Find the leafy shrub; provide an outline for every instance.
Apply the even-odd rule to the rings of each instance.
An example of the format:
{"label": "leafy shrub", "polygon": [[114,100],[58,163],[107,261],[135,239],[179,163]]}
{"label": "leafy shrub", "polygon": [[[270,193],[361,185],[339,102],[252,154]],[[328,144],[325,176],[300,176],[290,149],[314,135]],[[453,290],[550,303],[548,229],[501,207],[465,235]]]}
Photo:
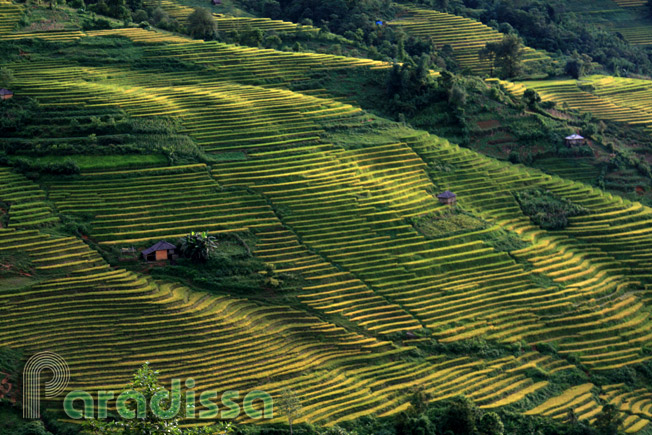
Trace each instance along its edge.
{"label": "leafy shrub", "polygon": [[217,25],[213,18],[212,14],[207,8],[195,8],[194,12],[189,15],[188,20],[188,30],[193,38],[208,40],[214,39],[217,31]]}
{"label": "leafy shrub", "polygon": [[588,213],[588,210],[566,199],[558,197],[548,191],[534,190],[517,192],[515,196],[524,214],[530,217],[533,223],[545,229],[549,229],[553,230],[565,228],[568,224],[568,217],[577,216]]}
{"label": "leafy shrub", "polygon": [[209,260],[217,249],[218,245],[216,238],[206,232],[197,233],[193,231],[193,232],[180,239],[178,243],[179,247],[179,251],[181,255],[194,261],[205,262]]}
{"label": "leafy shrub", "polygon": [[33,161],[23,158],[17,158],[10,161],[6,156],[0,156],[0,163],[5,164],[9,164],[15,167],[20,172],[26,175],[30,174],[30,178],[43,174],[56,175],[74,175],[80,173],[80,169],[75,162],[70,159],[66,159],[63,163],[42,163]]}

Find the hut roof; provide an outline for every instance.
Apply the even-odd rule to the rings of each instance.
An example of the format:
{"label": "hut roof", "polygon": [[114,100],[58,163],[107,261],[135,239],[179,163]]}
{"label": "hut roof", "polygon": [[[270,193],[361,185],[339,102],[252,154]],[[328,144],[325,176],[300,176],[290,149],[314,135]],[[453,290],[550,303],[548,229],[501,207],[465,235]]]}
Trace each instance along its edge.
{"label": "hut roof", "polygon": [[160,241],[148,248],[140,252],[146,256],[154,252],[164,250],[172,250],[176,249],[176,246],[164,241]]}
{"label": "hut roof", "polygon": [[7,89],[3,88],[1,88],[0,91],[0,95],[13,95],[13,92]]}
{"label": "hut roof", "polygon": [[440,199],[445,199],[456,198],[456,194],[455,194],[449,190],[446,190],[446,191],[436,196]]}
{"label": "hut roof", "polygon": [[567,140],[580,140],[585,138],[580,135],[576,134],[574,134],[565,138]]}

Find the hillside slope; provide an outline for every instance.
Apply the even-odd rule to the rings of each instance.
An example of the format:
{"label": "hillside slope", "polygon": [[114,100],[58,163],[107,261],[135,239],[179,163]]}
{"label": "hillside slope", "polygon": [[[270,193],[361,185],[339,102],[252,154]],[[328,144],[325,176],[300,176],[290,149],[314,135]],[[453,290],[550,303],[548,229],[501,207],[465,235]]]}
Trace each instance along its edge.
{"label": "hillside slope", "polygon": [[[588,186],[487,157],[433,135],[382,119],[331,97],[325,89],[308,87],[315,76],[340,73],[381,74],[391,65],[366,59],[310,53],[294,53],[193,40],[165,33],[134,28],[96,31],[4,36],[2,42],[10,54],[2,64],[14,71],[14,111],[33,110],[0,140],[6,154],[0,178],[0,196],[9,227],[0,231],[0,258],[7,269],[1,277],[0,344],[30,353],[47,348],[61,354],[71,366],[74,387],[89,390],[120,388],[141,363],[148,360],[167,377],[193,377],[202,388],[265,390],[277,396],[286,385],[295,389],[305,408],[300,421],[330,425],[365,415],[392,415],[409,407],[410,386],[420,385],[438,401],[464,393],[484,409],[504,408],[563,420],[572,408],[580,420],[592,421],[606,403],[617,404],[630,432],[644,431],[652,419],[650,390],[620,381],[651,360],[650,290],[652,285],[652,209]],[[170,280],[180,270],[121,262],[122,248],[143,248],[160,239],[172,240],[203,229],[216,234],[246,234],[259,265],[273,265],[283,285],[245,293],[207,286],[196,276]],[[582,207],[587,214],[572,217],[564,230],[546,230],[534,224],[518,204],[518,192],[543,191]],[[79,162],[80,174],[59,174],[40,168],[20,168],[19,159]],[[448,188],[457,194],[457,206],[451,210],[434,196]],[[61,234],[72,221],[82,237]],[[290,84],[307,83],[303,92],[290,91]]]}

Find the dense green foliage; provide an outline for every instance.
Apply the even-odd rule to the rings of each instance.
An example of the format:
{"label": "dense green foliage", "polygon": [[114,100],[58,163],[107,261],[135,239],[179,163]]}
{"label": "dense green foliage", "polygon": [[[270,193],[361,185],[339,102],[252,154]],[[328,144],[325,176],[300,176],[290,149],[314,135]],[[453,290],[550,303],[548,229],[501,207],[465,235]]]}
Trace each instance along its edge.
{"label": "dense green foliage", "polygon": [[490,74],[493,78],[495,68],[498,68],[501,77],[510,78],[517,76],[522,72],[523,44],[519,37],[513,34],[509,34],[504,37],[502,41],[487,43],[484,49],[479,52],[479,57],[490,61],[491,65],[491,70]]}
{"label": "dense green foliage", "polygon": [[[83,434],[106,435],[224,435],[233,431],[230,424],[224,423],[196,428],[189,428],[185,429],[179,426],[178,418],[164,419],[152,412],[146,412],[145,417],[141,418],[104,420],[92,419],[86,422]],[[127,387],[125,391],[132,390],[142,394],[147,404],[151,403],[152,399],[165,390],[158,380],[159,372],[151,368],[146,361],[135,373],[132,381]],[[168,391],[168,397],[159,402],[163,410],[169,408],[171,399]],[[132,401],[127,406],[135,413],[136,406]]]}
{"label": "dense green foliage", "polygon": [[208,261],[219,247],[216,238],[206,232],[192,232],[179,240],[178,244],[178,248],[181,255],[191,260],[204,262]]}
{"label": "dense green foliage", "polygon": [[521,208],[526,215],[530,217],[533,222],[543,228],[554,230],[566,228],[568,224],[568,217],[577,216],[587,213],[584,208],[565,199],[557,197],[549,192],[539,191],[522,191],[515,194]]}
{"label": "dense green foliage", "polygon": [[205,8],[197,8],[188,18],[188,30],[191,36],[198,39],[210,40],[215,38],[217,30],[217,26],[210,11]]}
{"label": "dense green foliage", "polygon": [[515,3],[501,0],[421,0],[419,3],[441,10],[478,19],[486,24],[506,33],[515,32],[524,39],[526,45],[571,57],[575,51],[587,55],[610,71],[617,73],[633,72],[648,74],[652,71],[652,63],[649,51],[644,48],[633,46],[617,34],[593,25],[587,26],[585,22],[574,15],[566,13],[568,8],[561,2],[549,2],[538,0],[529,0]]}

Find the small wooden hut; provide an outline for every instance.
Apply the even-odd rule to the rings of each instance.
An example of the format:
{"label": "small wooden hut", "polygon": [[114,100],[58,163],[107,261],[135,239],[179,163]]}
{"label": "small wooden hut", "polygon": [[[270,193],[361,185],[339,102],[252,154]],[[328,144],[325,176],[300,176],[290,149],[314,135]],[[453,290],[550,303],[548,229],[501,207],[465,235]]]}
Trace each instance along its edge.
{"label": "small wooden hut", "polygon": [[159,241],[159,242],[141,252],[141,256],[147,261],[164,261],[170,259],[176,252],[176,246],[164,241]]}
{"label": "small wooden hut", "polygon": [[578,134],[575,134],[568,136],[565,138],[565,142],[567,147],[578,146],[584,145],[585,143],[585,138]]}
{"label": "small wooden hut", "polygon": [[439,199],[440,203],[448,205],[455,205],[456,203],[456,194],[455,194],[449,190],[446,190],[446,191],[436,196]]}
{"label": "small wooden hut", "polygon": [[1,88],[0,91],[0,100],[7,100],[13,97],[14,96],[13,92],[7,89],[3,88]]}

